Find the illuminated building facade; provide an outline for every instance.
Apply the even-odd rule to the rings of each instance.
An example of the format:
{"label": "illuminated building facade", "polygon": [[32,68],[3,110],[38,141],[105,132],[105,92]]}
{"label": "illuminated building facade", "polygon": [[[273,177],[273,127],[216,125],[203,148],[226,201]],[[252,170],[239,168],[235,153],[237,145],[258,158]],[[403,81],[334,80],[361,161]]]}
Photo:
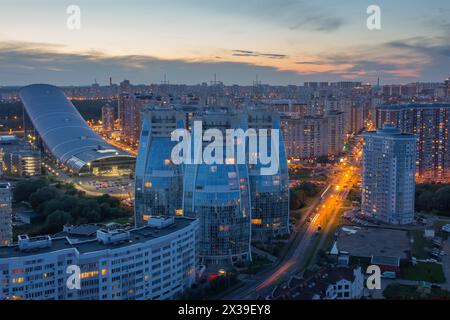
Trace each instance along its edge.
{"label": "illuminated building facade", "polygon": [[377,123],[378,129],[385,124],[392,124],[399,128],[403,133],[408,133],[415,134],[417,138],[417,164],[416,181],[421,182],[446,183],[450,182],[450,140],[449,136],[450,124],[450,103],[415,103],[410,104],[402,104],[382,106],[377,111]]}
{"label": "illuminated building facade", "polygon": [[[195,281],[197,262],[196,242],[198,223],[196,219],[180,218],[157,219],[152,217],[146,226],[134,229],[100,229],[92,239],[78,241],[67,237],[53,238],[49,236],[30,238],[25,235],[19,236],[18,243],[8,246],[0,246],[0,299],[23,300],[167,300],[189,288]],[[74,271],[67,272],[69,266],[80,267],[80,289],[71,288],[66,284]]]}
{"label": "illuminated building facade", "polygon": [[0,182],[0,245],[5,245],[9,244],[12,240],[12,192],[10,183],[4,182]]}
{"label": "illuminated building facade", "polygon": [[149,216],[165,216],[182,215],[183,181],[183,170],[182,166],[173,164],[171,160],[171,152],[176,143],[171,140],[171,134],[173,130],[185,127],[184,114],[172,108],[159,108],[148,108],[144,113],[144,117],[137,158],[135,174],[135,222],[137,226],[145,224]]}
{"label": "illuminated building facade", "polygon": [[[261,175],[262,164],[251,165],[246,157],[243,163],[238,163],[236,156],[223,159],[222,163],[197,163],[174,165],[171,160],[171,152],[176,143],[171,141],[171,132],[177,128],[186,128],[190,133],[194,131],[195,123],[201,122],[203,132],[209,129],[217,129],[225,139],[227,129],[256,129],[280,129],[280,119],[277,113],[265,111],[251,110],[236,112],[230,108],[216,107],[205,108],[180,106],[163,108],[147,107],[144,113],[144,120],[137,160],[136,171],[135,211],[137,225],[144,224],[146,219],[155,215],[181,215],[199,219],[199,255],[202,262],[208,264],[232,263],[251,259],[250,246],[252,235],[259,239],[289,233],[289,205],[287,164],[283,141],[280,133],[279,142],[279,167],[276,173],[265,176]],[[233,148],[237,148],[240,140],[236,139]],[[202,144],[205,148],[210,142],[203,141]],[[273,150],[269,142],[269,153]],[[222,153],[227,157],[225,148]]]}
{"label": "illuminated building facade", "polygon": [[[195,217],[200,220],[199,237],[199,255],[202,262],[206,264],[220,264],[251,260],[250,244],[251,240],[251,210],[248,169],[246,164],[238,164],[235,158],[226,158],[222,164],[185,164],[183,208],[185,216]],[[203,130],[216,129],[222,131],[225,138],[225,130],[240,127],[238,114],[230,113],[226,110],[202,113],[193,117],[191,121],[202,121]]]}
{"label": "illuminated building facade", "polygon": [[[264,167],[260,162],[254,165],[249,163],[248,167],[250,183],[252,214],[252,231],[253,239],[259,239],[263,240],[273,236],[289,234],[289,179],[286,152],[284,145],[283,135],[281,133],[281,123],[279,113],[260,110],[251,110],[245,115],[247,127],[258,131],[275,129],[280,131],[278,142],[279,164],[278,170],[275,174],[269,175],[262,175],[260,170]],[[269,138],[268,143],[269,154],[273,152],[271,141]]]}
{"label": "illuminated building facade", "polygon": [[4,174],[11,176],[29,177],[36,176],[41,174],[41,155],[40,151],[32,148],[29,144],[15,136],[0,136],[0,156],[1,168]]}
{"label": "illuminated building facade", "polygon": [[143,122],[142,113],[144,109],[145,105],[151,102],[151,97],[144,95],[128,93],[123,93],[119,95],[118,105],[119,113],[119,122],[122,133],[123,138],[131,143],[137,143],[139,140]]}
{"label": "illuminated building facade", "polygon": [[54,86],[43,84],[36,84],[22,88],[19,94],[24,107],[24,125],[25,135],[31,137],[35,146],[41,150],[43,156],[53,160],[70,172],[76,175],[110,176],[129,175],[134,171],[135,157],[112,146],[95,133],[87,124],[71,102],[67,99],[62,90]]}
{"label": "illuminated building facade", "polygon": [[109,133],[113,131],[114,131],[114,107],[110,106],[105,106],[103,107],[102,108],[102,129],[104,133]]}
{"label": "illuminated building facade", "polygon": [[415,183],[414,178],[415,172],[416,150],[416,137],[411,134],[404,134],[397,128],[391,125],[387,125],[375,132],[365,132],[363,135],[364,139],[363,156],[362,187],[362,202],[361,206],[362,214],[369,216],[388,224],[411,224],[414,220],[414,203]]}

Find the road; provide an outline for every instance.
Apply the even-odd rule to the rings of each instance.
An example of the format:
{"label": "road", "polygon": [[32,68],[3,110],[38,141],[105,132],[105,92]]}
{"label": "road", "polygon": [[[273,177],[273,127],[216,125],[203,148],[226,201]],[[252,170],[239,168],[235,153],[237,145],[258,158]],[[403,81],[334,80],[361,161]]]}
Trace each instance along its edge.
{"label": "road", "polygon": [[318,251],[324,243],[330,232],[333,232],[333,223],[339,212],[352,187],[359,179],[359,165],[361,157],[361,142],[360,140],[352,146],[353,160],[342,159],[338,168],[331,178],[330,183],[321,196],[316,199],[307,211],[303,219],[297,224],[293,234],[290,248],[284,257],[269,270],[255,276],[245,285],[228,295],[223,299],[233,299],[237,300],[254,299],[270,294],[274,287],[309,266],[311,262],[315,261],[315,257]]}

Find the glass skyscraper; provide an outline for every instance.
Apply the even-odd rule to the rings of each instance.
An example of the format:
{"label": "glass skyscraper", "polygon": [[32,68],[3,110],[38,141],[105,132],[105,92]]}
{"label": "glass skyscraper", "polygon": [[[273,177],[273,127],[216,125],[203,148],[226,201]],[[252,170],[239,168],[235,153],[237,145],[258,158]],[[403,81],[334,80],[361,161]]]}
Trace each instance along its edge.
{"label": "glass skyscraper", "polygon": [[[158,108],[150,107],[145,110],[143,126],[137,158],[135,199],[136,225],[142,225],[150,216],[171,215],[181,215],[199,219],[199,242],[198,255],[204,264],[225,264],[251,260],[251,239],[265,239],[289,232],[289,188],[287,163],[282,135],[279,131],[276,150],[271,144],[270,129],[280,129],[280,119],[277,113],[261,109],[237,110],[221,107],[177,107]],[[178,142],[171,141],[171,135],[174,130],[184,128],[194,137],[197,123],[201,123],[201,131],[202,137],[208,129],[213,129],[222,135],[221,147],[223,155],[212,153],[214,158],[222,157],[221,161],[204,162],[206,161],[177,164],[172,163],[171,154],[173,149]],[[270,156],[273,150],[278,157],[276,172],[266,175],[262,174],[262,169],[270,167],[259,162],[251,164],[250,158],[261,152],[259,144],[257,154],[252,154],[248,143],[251,138],[247,135],[227,140],[227,129],[240,129],[243,134],[253,129],[256,133],[263,129],[269,131],[267,152]],[[212,143],[217,143],[216,139],[202,139],[200,153]],[[243,160],[239,161],[239,146],[244,143],[246,147]],[[195,158],[195,139],[191,139],[191,161]],[[231,156],[226,152],[231,148],[235,151]]]}
{"label": "glass skyscraper", "polygon": [[[199,255],[202,262],[208,264],[223,264],[250,260],[251,224],[250,226],[251,212],[248,170],[246,163],[238,164],[235,157],[226,159],[225,141],[223,142],[223,164],[189,164],[185,166],[184,193],[183,209],[186,216],[198,218],[200,222],[199,235]],[[192,118],[193,122],[202,121],[203,131],[214,129],[220,130],[225,138],[225,130],[234,128],[238,126],[238,118],[236,114],[231,114],[225,110],[204,113]]]}
{"label": "glass skyscraper", "polygon": [[144,225],[146,220],[151,216],[167,216],[182,215],[182,202],[183,166],[174,164],[171,160],[171,150],[177,143],[171,140],[171,135],[172,131],[178,128],[184,128],[185,123],[180,113],[173,109],[163,108],[149,108],[144,115],[136,165],[135,186],[135,222],[137,226]]}
{"label": "glass skyscraper", "polygon": [[260,161],[256,164],[248,164],[249,169],[252,211],[252,227],[253,239],[257,240],[259,239],[263,240],[275,236],[289,233],[289,192],[288,169],[283,138],[281,133],[279,113],[262,110],[251,110],[245,114],[247,126],[252,129],[261,130],[267,130],[274,129],[279,130],[278,143],[278,150],[272,148],[272,139],[267,140],[268,145],[267,148],[269,154],[278,151],[279,157],[279,166],[277,172],[272,175],[265,175],[261,174],[261,169],[270,165],[262,165]]}

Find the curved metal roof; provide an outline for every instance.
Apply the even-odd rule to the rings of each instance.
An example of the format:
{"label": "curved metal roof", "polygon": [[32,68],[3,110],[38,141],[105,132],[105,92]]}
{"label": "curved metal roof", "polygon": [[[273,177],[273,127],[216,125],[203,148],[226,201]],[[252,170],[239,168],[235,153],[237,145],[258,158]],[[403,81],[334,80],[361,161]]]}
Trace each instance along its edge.
{"label": "curved metal roof", "polygon": [[21,100],[28,115],[34,127],[44,143],[53,156],[61,162],[66,164],[78,171],[86,164],[93,161],[111,157],[128,157],[135,158],[132,155],[117,149],[108,143],[99,136],[90,128],[74,106],[67,98],[61,89],[51,85],[43,84],[34,84],[21,89],[19,93]]}

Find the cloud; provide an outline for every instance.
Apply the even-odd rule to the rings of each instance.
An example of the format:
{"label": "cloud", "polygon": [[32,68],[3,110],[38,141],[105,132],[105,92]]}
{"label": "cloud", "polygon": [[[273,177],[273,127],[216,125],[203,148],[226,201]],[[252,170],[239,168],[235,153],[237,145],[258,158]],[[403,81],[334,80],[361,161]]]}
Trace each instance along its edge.
{"label": "cloud", "polygon": [[[170,60],[144,55],[111,56],[99,51],[93,51],[78,53],[67,53],[65,47],[53,44],[14,42],[0,42],[0,85],[20,85],[38,82],[45,82],[61,85],[90,84],[96,79],[101,83],[107,83],[110,76],[116,81],[127,78],[136,83],[159,83],[166,73],[172,83],[194,84],[209,81],[214,73],[218,74],[218,79],[228,84],[251,84],[257,74],[265,83],[276,84],[300,84],[305,81],[338,81],[344,79],[353,79],[363,81],[376,81],[377,77],[381,77],[383,83],[401,83],[417,81],[441,81],[450,75],[450,41],[446,36],[430,38],[409,38],[368,46],[350,47],[334,52],[327,51],[301,60],[296,57],[278,53],[271,53],[238,49],[230,51],[232,56],[241,57],[250,57],[246,62],[226,61],[226,57],[216,56],[208,60],[174,59]],[[263,66],[257,64],[260,60],[256,58],[252,64],[252,57],[265,58],[270,62]]]}
{"label": "cloud", "polygon": [[313,30],[311,31],[330,32],[335,31],[341,28],[345,23],[342,18],[338,17],[331,16],[323,13],[313,12],[308,15],[304,16],[300,21],[296,22],[288,27],[292,30],[305,29]]}
{"label": "cloud", "polygon": [[318,61],[296,61],[295,64],[302,65],[323,65],[323,63]]}
{"label": "cloud", "polygon": [[346,24],[346,20],[333,11],[332,6],[321,6],[302,0],[232,0],[222,1],[200,0],[181,0],[185,3],[190,4],[194,4],[202,9],[211,11],[215,14],[220,13],[224,13],[243,16],[248,18],[276,24],[283,26],[291,30],[304,30],[318,32],[333,32],[339,29]]}
{"label": "cloud", "polygon": [[232,56],[249,57],[263,57],[271,59],[283,59],[288,58],[288,55],[283,54],[271,53],[263,53],[255,51],[239,50],[233,50]]}
{"label": "cloud", "polygon": [[[251,84],[257,74],[265,82],[277,84],[299,84],[304,80],[301,75],[293,71],[281,71],[274,67],[257,65],[249,63],[212,60],[199,61],[195,60],[167,60],[143,55],[110,56],[101,52],[95,51],[80,53],[64,53],[64,47],[50,45],[47,50],[45,45],[37,43],[9,42],[0,42],[0,83],[10,85],[23,85],[38,82],[45,82],[60,85],[71,85],[92,83],[96,79],[101,83],[102,78],[106,84],[110,76],[116,81],[127,78],[136,83],[159,83],[166,73],[172,83],[179,83],[194,84],[209,81],[215,72],[220,80],[229,84]],[[272,57],[278,54],[266,54]]]}
{"label": "cloud", "polygon": [[386,82],[436,81],[440,81],[445,78],[450,74],[450,42],[448,37],[442,36],[440,37],[418,37],[391,41],[374,45],[353,47],[349,47],[337,52],[327,52],[318,54],[314,61],[297,62],[298,65],[303,66],[313,65],[322,66],[326,65],[332,66],[345,65],[349,66],[342,70],[336,70],[343,78],[350,79],[365,79],[373,81],[379,76]]}

